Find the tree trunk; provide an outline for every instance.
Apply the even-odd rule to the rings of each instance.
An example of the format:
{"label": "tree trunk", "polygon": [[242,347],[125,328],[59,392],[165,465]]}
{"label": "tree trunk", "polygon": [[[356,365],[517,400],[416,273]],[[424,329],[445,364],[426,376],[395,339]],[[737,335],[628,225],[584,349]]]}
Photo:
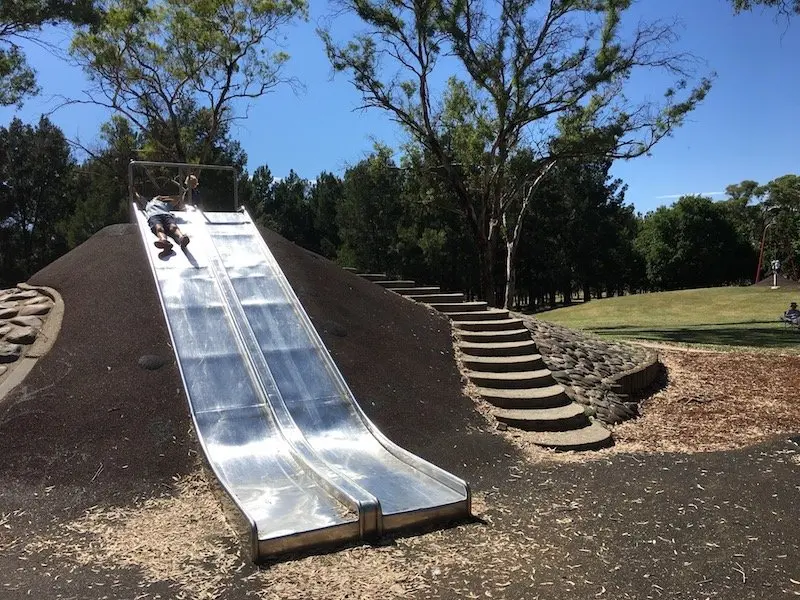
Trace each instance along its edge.
{"label": "tree trunk", "polygon": [[567,306],[572,305],[572,287],[570,282],[564,282],[562,290],[563,290],[563,304]]}
{"label": "tree trunk", "polygon": [[589,284],[585,283],[583,285],[583,299],[584,303],[589,302],[591,299],[591,290]]}
{"label": "tree trunk", "polygon": [[506,246],[506,282],[504,298],[504,308],[510,308],[515,292],[516,272],[514,261],[528,207],[534,193],[545,176],[555,164],[555,160],[551,160],[544,167],[533,182],[532,181],[523,197],[519,214],[510,237],[508,223],[508,206],[503,210],[502,217],[503,227]]}
{"label": "tree trunk", "polygon": [[494,259],[493,244],[488,240],[481,238],[478,242],[480,288],[483,299],[491,306],[496,306],[496,298],[494,282]]}
{"label": "tree trunk", "polygon": [[511,308],[513,298],[516,291],[516,270],[514,266],[514,261],[516,253],[516,244],[513,240],[506,243],[506,282],[504,298],[504,308],[509,309]]}

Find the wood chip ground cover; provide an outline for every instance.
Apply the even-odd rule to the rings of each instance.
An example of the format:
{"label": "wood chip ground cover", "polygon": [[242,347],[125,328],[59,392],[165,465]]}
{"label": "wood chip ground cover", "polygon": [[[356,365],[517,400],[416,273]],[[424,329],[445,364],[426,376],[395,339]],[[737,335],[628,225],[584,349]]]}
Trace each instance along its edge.
{"label": "wood chip ground cover", "polygon": [[[149,583],[170,582],[175,591],[171,598],[207,599],[224,597],[225,592],[241,580],[255,587],[256,598],[363,599],[382,597],[424,597],[431,587],[431,581],[452,575],[466,565],[477,567],[487,554],[480,548],[498,550],[503,541],[493,540],[483,526],[476,524],[464,526],[470,551],[466,553],[462,535],[452,535],[456,530],[437,530],[417,536],[397,539],[386,545],[351,547],[329,554],[309,556],[272,564],[256,570],[236,548],[235,534],[226,524],[220,507],[201,469],[192,476],[175,481],[176,494],[148,500],[133,508],[91,509],[83,518],[56,525],[55,531],[21,545],[25,560],[37,564],[44,573],[51,565],[65,561],[90,568],[104,575],[97,577],[97,585],[114,587],[114,571],[123,568],[138,569]],[[479,517],[489,509],[479,494],[473,502],[474,513]],[[145,584],[140,598],[150,598]],[[6,515],[0,524],[7,522],[12,515]]]}
{"label": "wood chip ground cover", "polygon": [[644,402],[642,418],[622,424],[614,429],[619,451],[674,452],[699,452],[725,450],[744,447],[779,435],[800,431],[800,412],[798,404],[798,391],[800,387],[800,357],[795,355],[781,355],[757,353],[723,353],[670,350],[661,352],[661,358],[667,369],[669,381],[666,387]]}
{"label": "wood chip ground cover", "polygon": [[[784,434],[800,432],[799,392],[800,388],[800,357],[794,354],[719,352],[660,346],[659,356],[667,371],[667,385],[643,402],[640,417],[613,427],[615,447],[591,453],[557,453],[537,447],[528,441],[525,433],[511,430],[502,434],[525,450],[531,459],[539,461],[583,462],[621,453],[677,452],[686,453],[730,450],[747,446]],[[484,414],[489,415],[486,403],[482,403]]]}
{"label": "wood chip ground cover", "polygon": [[[796,394],[800,357],[665,351],[661,355],[670,375],[669,384],[645,403],[642,418],[615,428],[617,447],[596,453],[558,455],[525,445],[524,434],[500,432],[528,450],[525,462],[509,466],[505,486],[478,491],[474,499],[475,521],[440,530],[388,540],[382,545],[352,547],[328,554],[300,557],[255,569],[240,550],[202,471],[176,481],[173,493],[126,508],[93,508],[78,520],[56,523],[48,534],[29,541],[14,535],[16,521],[24,521],[24,514],[0,515],[0,525],[11,532],[11,541],[0,550],[18,550],[43,571],[58,562],[89,568],[113,591],[116,570],[135,569],[144,575],[140,598],[152,598],[147,585],[169,583],[173,598],[222,599],[238,590],[234,597],[319,599],[426,598],[763,598],[800,596],[800,566],[790,560],[800,549],[779,500],[787,493],[758,495],[766,490],[753,481],[753,491],[737,490],[736,499],[722,498],[713,483],[734,467],[694,467],[692,453],[739,448],[780,434],[800,431]],[[745,457],[767,479],[776,467],[797,475],[800,464],[799,450],[787,449]],[[763,551],[765,535],[757,529],[766,522],[753,513],[763,506],[778,529]],[[671,452],[658,470],[636,455]],[[590,464],[622,474],[621,482],[607,481]],[[613,489],[614,502],[603,501],[604,488]],[[740,516],[733,521],[720,516],[724,510]],[[789,476],[780,479],[790,491]],[[666,484],[663,476],[676,477]]]}
{"label": "wood chip ground cover", "polygon": [[[780,507],[751,497],[745,485],[732,500],[719,497],[713,484],[723,473],[718,466],[698,468],[689,458],[665,461],[659,469],[630,456],[615,468],[626,470],[622,485],[590,470],[563,477],[575,469],[554,463],[533,469],[524,463],[510,469],[506,485],[476,495],[474,509],[478,521],[387,541],[384,545],[352,547],[328,554],[302,557],[256,569],[232,549],[232,533],[225,527],[211,491],[200,474],[177,482],[178,496],[148,501],[135,510],[92,511],[82,519],[61,525],[62,534],[31,542],[25,549],[30,562],[44,571],[55,563],[73,562],[87,567],[111,588],[109,598],[122,597],[113,594],[116,569],[137,567],[151,584],[171,582],[173,592],[167,596],[152,595],[145,582],[136,598],[222,598],[356,600],[379,598],[632,598],[758,598],[791,597],[800,592],[798,566],[792,559],[800,548]],[[753,453],[752,458],[765,471],[791,463],[798,449]],[[788,533],[767,538],[758,528],[764,520],[753,514],[761,505]],[[607,485],[616,490],[616,500],[609,505],[597,491]],[[723,511],[733,512],[737,519],[723,518]],[[674,478],[671,484],[663,480],[664,473]],[[199,520],[186,523],[192,513]]]}

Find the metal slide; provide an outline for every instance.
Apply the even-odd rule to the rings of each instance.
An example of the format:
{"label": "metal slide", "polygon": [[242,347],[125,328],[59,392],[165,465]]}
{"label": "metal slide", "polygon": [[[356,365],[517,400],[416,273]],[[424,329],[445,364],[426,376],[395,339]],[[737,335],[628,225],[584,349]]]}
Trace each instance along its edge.
{"label": "metal slide", "polygon": [[384,532],[469,515],[470,491],[463,481],[393,444],[365,417],[260,234],[245,211],[226,213],[179,212],[174,214],[191,241],[186,250],[161,258],[143,214],[133,207],[168,324],[195,426],[209,465],[238,513],[255,561],[280,553],[375,537]]}

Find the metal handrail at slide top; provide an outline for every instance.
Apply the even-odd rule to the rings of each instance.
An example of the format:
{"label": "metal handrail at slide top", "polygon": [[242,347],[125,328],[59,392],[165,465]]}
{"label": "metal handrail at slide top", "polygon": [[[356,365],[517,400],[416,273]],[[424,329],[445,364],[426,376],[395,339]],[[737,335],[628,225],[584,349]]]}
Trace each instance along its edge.
{"label": "metal handrail at slide top", "polygon": [[232,173],[233,184],[232,184],[234,204],[233,209],[236,212],[239,208],[238,189],[239,169],[233,166],[197,164],[174,162],[145,161],[131,160],[128,166],[128,176],[129,202],[133,204],[137,204],[134,188],[134,167],[168,167],[192,170],[206,170],[229,171]]}

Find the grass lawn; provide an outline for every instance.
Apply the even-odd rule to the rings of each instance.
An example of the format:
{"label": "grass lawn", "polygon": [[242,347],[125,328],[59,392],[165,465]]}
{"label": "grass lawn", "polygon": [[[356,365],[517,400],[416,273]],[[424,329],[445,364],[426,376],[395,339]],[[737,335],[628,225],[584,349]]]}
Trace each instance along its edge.
{"label": "grass lawn", "polygon": [[745,346],[794,350],[800,351],[800,331],[786,327],[777,320],[793,300],[800,303],[800,289],[783,289],[773,290],[763,286],[710,288],[635,295],[604,299],[536,314],[538,318],[574,328],[583,329],[603,336],[664,342],[739,347]]}

